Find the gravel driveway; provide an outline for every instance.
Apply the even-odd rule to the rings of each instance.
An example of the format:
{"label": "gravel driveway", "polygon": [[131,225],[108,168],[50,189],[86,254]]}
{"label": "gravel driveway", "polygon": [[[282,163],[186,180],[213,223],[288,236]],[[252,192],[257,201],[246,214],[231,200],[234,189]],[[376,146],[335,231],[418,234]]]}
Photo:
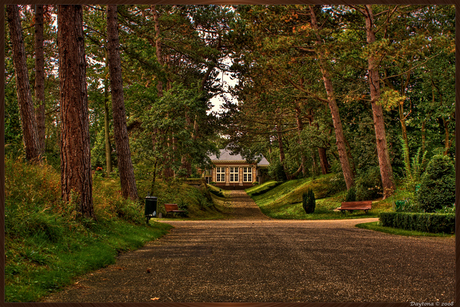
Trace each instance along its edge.
{"label": "gravel driveway", "polygon": [[235,215],[252,212],[237,219],[213,221],[167,221],[176,227],[165,237],[149,243],[141,249],[120,255],[116,264],[84,276],[73,285],[61,292],[46,298],[47,302],[284,302],[448,302],[455,300],[455,240],[451,238],[418,238],[397,236],[355,228],[355,224],[377,220],[373,218],[358,220],[297,221],[268,219],[242,191],[234,191]]}

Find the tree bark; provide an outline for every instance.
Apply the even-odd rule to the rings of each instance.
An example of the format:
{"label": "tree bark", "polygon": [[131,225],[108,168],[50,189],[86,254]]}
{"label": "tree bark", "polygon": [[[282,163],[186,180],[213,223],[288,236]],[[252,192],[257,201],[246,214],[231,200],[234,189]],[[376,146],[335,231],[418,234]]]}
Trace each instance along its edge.
{"label": "tree bark", "polygon": [[[330,109],[336,138],[336,143],[343,174],[348,191],[354,184],[354,177],[352,172],[350,166],[345,145],[343,130],[342,126],[338,107],[336,102],[333,85],[325,64],[322,54],[318,53],[317,54],[324,84],[327,95],[328,105]],[[310,6],[311,19],[312,27],[315,29],[317,37],[317,45],[321,45],[321,40],[318,31],[318,27],[316,17],[313,6]]]}
{"label": "tree bark", "polygon": [[81,5],[58,5],[58,33],[59,65],[61,116],[61,141],[60,145],[61,165],[61,189],[63,201],[70,201],[73,197],[72,193],[77,193],[77,212],[84,217],[95,218],[93,206],[90,149],[88,106],[86,82],[86,69],[83,26],[83,11]]}
{"label": "tree bark", "polygon": [[138,199],[138,195],[135,180],[129,144],[129,140],[126,123],[126,116],[123,93],[123,85],[121,67],[121,61],[119,51],[117,5],[108,5],[107,10],[107,15],[108,55],[108,60],[111,84],[112,104],[114,123],[114,130],[118,159],[118,167],[119,169],[122,194],[125,199],[129,198],[133,200]]}
{"label": "tree bark", "polygon": [[326,148],[318,147],[318,151],[319,155],[322,174],[328,174],[329,172],[330,167],[327,159]]}
{"label": "tree bark", "polygon": [[106,164],[106,170],[107,174],[111,174],[112,170],[111,147],[109,130],[110,128],[109,121],[108,92],[108,82],[107,78],[105,83],[104,112],[104,118],[105,138],[105,142]]}
{"label": "tree bark", "polygon": [[[163,67],[164,63],[161,52],[161,43],[160,34],[159,19],[159,15],[156,9],[156,5],[152,5],[151,8],[153,15],[155,26],[154,25],[155,33],[155,43],[156,55],[158,63]],[[157,88],[158,92],[158,96],[161,97],[163,96],[163,82],[158,77]]]}
{"label": "tree bark", "polygon": [[289,175],[286,168],[285,163],[285,156],[283,143],[282,138],[282,134],[280,124],[276,125],[278,140],[279,149],[280,153],[280,163],[282,164],[284,172],[288,180],[290,180]]}
{"label": "tree bark", "polygon": [[44,40],[44,33],[43,26],[44,20],[43,16],[44,12],[44,5],[36,5],[35,8],[35,96],[37,105],[35,111],[38,133],[38,137],[40,146],[40,150],[42,154],[45,152],[45,103],[44,86],[45,82],[44,65],[44,48],[43,44]]}
{"label": "tree bark", "polygon": [[407,129],[404,112],[402,103],[400,104],[398,108],[399,109],[399,113],[402,132],[402,137],[404,144],[404,149],[403,147],[404,155],[404,161],[407,174],[407,177],[413,179],[412,176],[410,161],[409,142],[408,143]]}
{"label": "tree bark", "polygon": [[[301,133],[302,133],[304,125],[301,119],[300,112],[301,114],[300,106],[300,102],[298,106],[297,104],[295,108],[296,110],[296,118],[299,141],[298,142],[301,147],[302,144]],[[304,177],[306,176],[306,163],[307,163],[305,154],[302,149],[301,154],[301,170]]]}
{"label": "tree bark", "polygon": [[7,5],[8,22],[13,50],[13,62],[15,70],[17,89],[17,94],[23,132],[23,141],[27,160],[32,161],[37,161],[41,160],[41,153],[36,121],[29,81],[24,43],[22,35],[22,29],[19,14],[19,9],[17,5]]}
{"label": "tree bark", "polygon": [[[395,188],[387,144],[385,131],[385,127],[382,108],[378,103],[380,96],[380,79],[378,71],[378,63],[374,56],[370,55],[368,58],[368,74],[373,115],[376,140],[378,157],[383,188],[383,197],[384,199],[390,196],[393,192]],[[373,30],[373,17],[371,5],[365,5],[366,8],[363,12],[365,16],[366,24],[366,31],[367,43],[370,45],[376,41],[375,34]]]}

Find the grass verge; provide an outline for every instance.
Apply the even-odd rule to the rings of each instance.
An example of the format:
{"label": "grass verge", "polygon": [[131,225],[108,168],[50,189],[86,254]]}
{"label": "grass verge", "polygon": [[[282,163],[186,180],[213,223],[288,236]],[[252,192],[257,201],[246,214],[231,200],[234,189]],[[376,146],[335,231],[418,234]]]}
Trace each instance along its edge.
{"label": "grass verge", "polygon": [[401,229],[389,227],[380,226],[378,222],[369,222],[371,223],[367,223],[357,224],[356,227],[364,229],[372,230],[386,233],[396,235],[408,236],[435,237],[442,237],[451,238],[456,236],[452,234],[436,233],[431,233],[415,231],[412,231]]}
{"label": "grass verge", "polygon": [[108,265],[115,263],[117,255],[122,252],[136,249],[141,247],[147,242],[158,238],[167,233],[172,226],[155,222],[152,226],[135,225],[128,222],[120,221],[112,221],[90,227],[80,227],[73,225],[80,229],[62,230],[62,237],[57,240],[50,240],[46,233],[40,232],[22,239],[17,239],[7,236],[5,245],[6,253],[5,284],[6,302],[37,302],[43,297],[72,283],[75,277]]}
{"label": "grass verge", "polygon": [[[280,219],[299,219],[310,220],[333,219],[351,219],[360,218],[379,217],[380,213],[391,211],[394,206],[395,201],[407,197],[407,192],[403,189],[397,189],[394,195],[384,200],[380,199],[372,200],[372,208],[367,214],[363,211],[359,210],[352,212],[345,212],[333,211],[337,208],[341,206],[341,202],[345,201],[346,193],[345,185],[339,183],[344,180],[337,174],[329,174],[313,178],[308,178],[288,181],[278,185],[273,181],[267,182],[259,186],[249,188],[246,191],[261,209],[263,213],[270,217]],[[302,206],[302,196],[308,189],[312,189],[315,195],[316,201],[316,207],[314,213],[310,214],[306,214]]]}

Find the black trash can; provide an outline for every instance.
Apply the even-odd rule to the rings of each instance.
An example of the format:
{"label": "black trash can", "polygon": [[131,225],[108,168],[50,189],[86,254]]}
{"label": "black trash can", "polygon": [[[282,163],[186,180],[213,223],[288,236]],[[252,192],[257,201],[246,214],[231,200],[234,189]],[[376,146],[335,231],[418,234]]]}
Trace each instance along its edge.
{"label": "black trash can", "polygon": [[157,197],[151,196],[146,196],[145,201],[145,212],[146,222],[148,223],[150,218],[155,217],[157,214]]}

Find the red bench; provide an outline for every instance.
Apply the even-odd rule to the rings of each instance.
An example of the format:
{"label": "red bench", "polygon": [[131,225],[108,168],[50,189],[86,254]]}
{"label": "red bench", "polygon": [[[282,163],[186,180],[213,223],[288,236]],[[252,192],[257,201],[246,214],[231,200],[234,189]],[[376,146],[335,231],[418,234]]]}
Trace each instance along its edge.
{"label": "red bench", "polygon": [[181,209],[180,211],[177,204],[165,204],[164,203],[165,209],[166,214],[171,213],[176,214],[176,213],[184,215],[187,213]]}
{"label": "red bench", "polygon": [[364,210],[366,214],[369,211],[367,210],[371,210],[372,205],[372,201],[354,201],[352,202],[342,202],[340,207],[336,209],[340,210],[343,214],[345,210],[346,211],[352,212],[355,210]]}

